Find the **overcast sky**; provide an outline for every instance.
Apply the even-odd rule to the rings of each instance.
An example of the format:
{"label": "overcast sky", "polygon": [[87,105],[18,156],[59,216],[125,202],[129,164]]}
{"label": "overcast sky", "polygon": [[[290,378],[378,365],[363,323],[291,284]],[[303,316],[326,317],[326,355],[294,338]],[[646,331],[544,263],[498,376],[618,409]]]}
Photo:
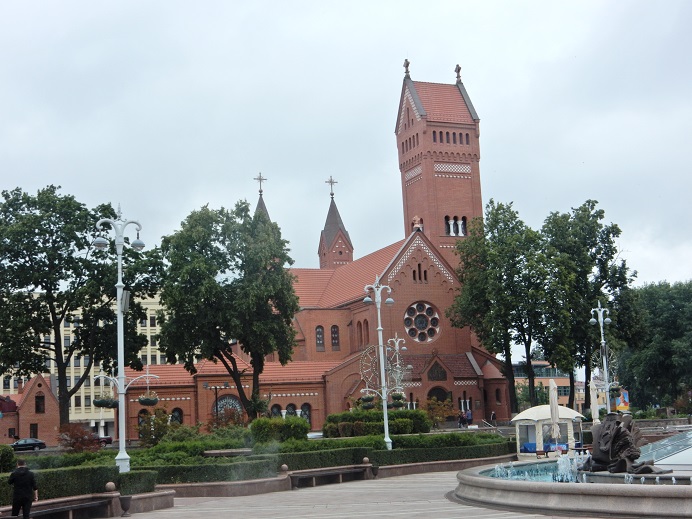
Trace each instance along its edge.
{"label": "overcast sky", "polygon": [[623,231],[619,244],[628,265],[639,273],[638,283],[691,280],[692,216],[689,141],[692,136],[692,1],[472,2],[454,1],[246,2],[118,1],[2,2],[0,6],[0,177],[2,190],[18,187],[33,193],[52,182],[90,207],[102,202],[121,203],[124,217],[141,221],[141,237],[149,246],[175,231],[187,214],[203,205],[230,207],[243,198],[256,205],[259,185],[252,179],[262,172],[268,213],[281,227],[298,267],[318,267],[317,248],[329,204],[329,175],[338,181],[335,199],[359,258],[405,236],[394,129],[406,57],[414,80],[453,84],[457,62],[462,66],[462,78],[481,120],[481,176],[484,201],[513,202],[523,221],[537,229],[551,211],[565,212],[592,198]]}

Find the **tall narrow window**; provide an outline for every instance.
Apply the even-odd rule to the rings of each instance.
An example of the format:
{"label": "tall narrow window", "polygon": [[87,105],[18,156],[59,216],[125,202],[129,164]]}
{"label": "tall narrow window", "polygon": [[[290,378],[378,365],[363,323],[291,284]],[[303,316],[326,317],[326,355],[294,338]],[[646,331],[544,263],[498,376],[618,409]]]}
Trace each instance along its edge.
{"label": "tall narrow window", "polygon": [[369,344],[370,343],[369,338],[369,324],[367,318],[365,321],[364,319],[364,324],[363,328],[364,328],[363,332],[364,334],[364,338],[365,344]]}
{"label": "tall narrow window", "polygon": [[459,225],[458,218],[455,216],[453,219],[452,230],[452,234],[456,236],[459,235]]}
{"label": "tall narrow window", "polygon": [[449,144],[450,142],[450,136],[449,132],[446,132],[446,143]]}
{"label": "tall narrow window", "polygon": [[45,397],[43,393],[42,392],[38,392],[35,397],[35,413],[37,414],[41,414],[45,413]]}
{"label": "tall narrow window", "polygon": [[336,324],[331,327],[331,339],[332,351],[336,351],[340,350],[340,345],[339,328]]}
{"label": "tall narrow window", "polygon": [[324,328],[321,326],[317,326],[315,330],[316,336],[316,351],[325,351],[324,336]]}
{"label": "tall narrow window", "polygon": [[445,225],[444,223],[445,230],[445,234],[450,236],[451,232],[450,218],[449,216],[445,216]]}
{"label": "tall narrow window", "polygon": [[463,236],[466,236],[467,234],[467,219],[464,215],[461,220],[461,230],[460,234]]}
{"label": "tall narrow window", "polygon": [[432,132],[433,143],[436,143],[437,141],[437,132],[435,131]]}
{"label": "tall narrow window", "polygon": [[457,144],[457,142],[456,133],[454,132],[453,131],[452,136],[453,144]]}
{"label": "tall narrow window", "polygon": [[470,134],[466,133],[466,145],[469,145],[469,135]]}

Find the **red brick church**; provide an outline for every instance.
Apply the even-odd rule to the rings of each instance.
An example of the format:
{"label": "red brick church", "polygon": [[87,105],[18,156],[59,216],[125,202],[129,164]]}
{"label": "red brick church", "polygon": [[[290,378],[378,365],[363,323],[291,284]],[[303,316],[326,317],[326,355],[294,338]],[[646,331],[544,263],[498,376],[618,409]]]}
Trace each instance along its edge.
{"label": "red brick church", "polygon": [[[399,160],[404,216],[402,239],[356,260],[351,239],[336,204],[333,189],[325,224],[318,241],[319,268],[292,268],[301,309],[294,320],[298,340],[291,363],[284,367],[270,358],[261,377],[261,387],[274,414],[302,414],[309,419],[313,430],[320,430],[327,415],[348,409],[366,384],[361,378],[362,364],[367,368],[377,337],[378,319],[376,305],[364,303],[364,288],[377,280],[390,287],[393,304],[380,306],[384,343],[395,336],[405,339],[404,365],[411,367],[404,383],[405,396],[411,407],[434,396],[440,399],[450,398],[457,409],[471,409],[475,420],[488,419],[493,411],[499,420],[510,419],[507,382],[499,371],[500,362],[482,348],[470,330],[453,328],[445,314],[460,286],[454,272],[458,262],[454,252],[455,242],[465,236],[469,221],[482,215],[480,172],[479,119],[457,69],[456,83],[444,84],[412,81],[407,59],[395,127],[396,144]],[[235,387],[222,366],[203,360],[192,377],[180,365],[150,365],[150,373],[161,377],[151,383],[169,413],[188,425],[209,420],[217,409],[240,406]],[[136,437],[137,416],[148,410],[137,403],[137,388],[129,388],[128,437]],[[257,210],[267,211],[261,189]]]}

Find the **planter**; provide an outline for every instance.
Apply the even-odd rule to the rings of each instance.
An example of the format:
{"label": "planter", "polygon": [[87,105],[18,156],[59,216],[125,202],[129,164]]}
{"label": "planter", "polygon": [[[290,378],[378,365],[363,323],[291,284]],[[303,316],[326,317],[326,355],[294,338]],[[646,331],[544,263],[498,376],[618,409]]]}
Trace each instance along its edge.
{"label": "planter", "polygon": [[400,401],[404,400],[404,395],[401,393],[392,393],[391,396],[392,400],[395,401]]}
{"label": "planter", "polygon": [[404,402],[400,400],[396,400],[392,402],[392,406],[395,408],[400,408],[405,406],[405,402]]}
{"label": "planter", "polygon": [[369,403],[374,401],[374,395],[364,395],[361,397],[361,401],[365,403]]}
{"label": "planter", "polygon": [[139,396],[138,401],[141,405],[146,406],[153,406],[157,404],[159,400],[157,397],[147,397]]}
{"label": "planter", "polygon": [[108,408],[114,409],[118,407],[118,400],[110,398],[101,398],[92,400],[95,407]]}
{"label": "planter", "polygon": [[124,496],[119,496],[120,505],[123,512],[121,516],[122,517],[129,517],[130,515],[129,510],[131,506],[132,499],[132,495],[128,495]]}
{"label": "planter", "polygon": [[366,410],[370,410],[374,408],[374,404],[370,402],[367,402],[362,404],[362,408]]}

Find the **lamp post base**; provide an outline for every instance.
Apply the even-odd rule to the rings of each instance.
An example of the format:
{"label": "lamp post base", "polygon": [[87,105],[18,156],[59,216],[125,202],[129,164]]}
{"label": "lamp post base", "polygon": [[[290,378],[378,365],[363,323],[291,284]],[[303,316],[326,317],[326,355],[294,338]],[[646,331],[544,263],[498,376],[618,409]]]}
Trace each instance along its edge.
{"label": "lamp post base", "polygon": [[130,472],[130,457],[125,452],[121,452],[116,456],[115,461],[120,473]]}

